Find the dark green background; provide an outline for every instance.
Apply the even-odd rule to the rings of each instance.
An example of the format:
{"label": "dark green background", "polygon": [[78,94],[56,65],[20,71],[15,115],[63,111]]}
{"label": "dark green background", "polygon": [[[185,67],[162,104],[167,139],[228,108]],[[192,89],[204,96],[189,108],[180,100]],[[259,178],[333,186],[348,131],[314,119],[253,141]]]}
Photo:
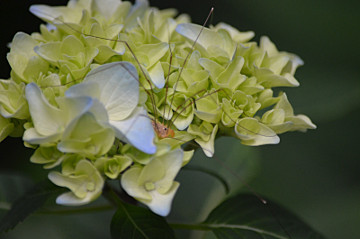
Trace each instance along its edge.
{"label": "dark green background", "polygon": [[[261,35],[267,35],[277,45],[278,49],[298,54],[306,64],[298,70],[296,75],[301,87],[286,90],[296,113],[303,113],[309,116],[318,127],[318,129],[304,133],[288,133],[281,136],[281,144],[254,148],[239,147],[240,143],[233,140],[222,139],[217,143],[217,160],[231,159],[240,162],[237,169],[237,174],[246,179],[254,190],[276,201],[290,209],[315,228],[331,239],[341,238],[354,239],[360,238],[360,147],[358,138],[360,134],[360,45],[360,2],[347,0],[291,1],[280,0],[264,1],[256,0],[174,1],[152,1],[152,5],[162,8],[173,7],[191,15],[194,22],[201,24],[209,12],[210,7],[214,6],[215,10],[212,23],[223,21],[243,30],[254,30],[257,41]],[[23,238],[30,233],[36,238],[93,238],[108,237],[108,225],[112,212],[106,213],[71,217],[35,215],[8,235],[8,238]],[[9,77],[9,68],[5,58],[7,50],[6,45],[17,31],[32,32],[38,30],[39,21],[27,11],[29,5],[34,3],[63,4],[67,1],[0,1],[1,43],[0,68],[0,78]],[[182,186],[174,202],[174,211],[172,219],[188,218],[192,220],[199,216],[200,207],[211,207],[212,203],[203,200],[209,198],[214,202],[220,200],[221,190],[214,190],[206,197],[196,196],[194,192],[209,191],[210,179],[205,176],[185,171],[181,173]],[[31,169],[39,180],[43,176],[41,167],[28,163],[28,155],[22,156],[23,149],[20,140],[8,139],[0,144],[2,172],[17,172],[20,168]],[[198,156],[195,163],[219,167],[219,163],[214,159],[206,159]],[[180,216],[174,212],[188,213]],[[190,205],[187,200],[193,200]],[[187,205],[183,208],[184,200]]]}

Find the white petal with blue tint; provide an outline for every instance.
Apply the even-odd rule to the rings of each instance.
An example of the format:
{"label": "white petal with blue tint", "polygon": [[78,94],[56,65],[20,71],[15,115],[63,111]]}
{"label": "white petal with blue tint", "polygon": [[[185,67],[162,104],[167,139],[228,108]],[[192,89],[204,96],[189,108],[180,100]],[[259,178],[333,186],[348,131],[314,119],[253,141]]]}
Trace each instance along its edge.
{"label": "white petal with blue tint", "polygon": [[129,116],[135,108],[138,103],[139,95],[139,83],[138,74],[135,67],[130,62],[115,62],[100,66],[88,73],[83,83],[74,86],[68,89],[65,96],[90,96],[99,100],[105,107],[108,113],[110,120],[122,120]]}
{"label": "white petal with blue tint", "polygon": [[135,147],[144,152],[150,154],[156,153],[156,147],[153,141],[155,137],[155,134],[151,123],[151,119],[149,119],[147,115],[146,110],[140,107],[137,107],[132,114],[127,118],[123,120],[119,121],[114,121],[110,120],[109,122],[115,131],[116,137],[127,142],[131,144]]}

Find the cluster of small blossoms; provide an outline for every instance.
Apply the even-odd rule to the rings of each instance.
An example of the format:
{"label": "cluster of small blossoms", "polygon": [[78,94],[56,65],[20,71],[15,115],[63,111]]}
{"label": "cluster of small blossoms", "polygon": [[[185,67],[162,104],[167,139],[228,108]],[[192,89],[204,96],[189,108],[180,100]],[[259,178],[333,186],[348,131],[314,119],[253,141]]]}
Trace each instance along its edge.
{"label": "cluster of small blossoms", "polygon": [[[35,5],[30,8],[31,12],[49,24],[40,26],[40,33],[27,34],[20,32],[15,35],[7,58],[12,69],[10,79],[0,81],[0,142],[8,136],[22,137],[26,146],[36,149],[30,162],[42,164],[45,169],[50,169],[49,178],[56,185],[71,189],[57,198],[57,203],[65,205],[82,205],[95,200],[102,192],[106,179],[120,179],[122,187],[128,194],[146,205],[157,214],[165,216],[169,213],[172,200],[179,186],[174,179],[179,171],[192,157],[194,151],[182,151],[181,144],[194,140],[208,157],[214,154],[214,141],[217,136],[228,135],[238,137],[244,145],[274,144],[279,142],[278,134],[290,131],[311,129],[316,127],[306,115],[295,115],[285,93],[273,94],[272,87],[291,87],[300,85],[294,77],[295,69],[302,64],[301,59],[292,54],[278,51],[272,42],[266,37],[262,37],[259,44],[250,41],[254,32],[241,32],[223,22],[209,29],[191,23],[187,15],[176,16],[176,11],[151,8],[145,0],[140,0],[133,4],[116,0],[70,0],[66,7],[54,7]],[[158,120],[165,120],[175,133],[174,139],[157,137]]]}

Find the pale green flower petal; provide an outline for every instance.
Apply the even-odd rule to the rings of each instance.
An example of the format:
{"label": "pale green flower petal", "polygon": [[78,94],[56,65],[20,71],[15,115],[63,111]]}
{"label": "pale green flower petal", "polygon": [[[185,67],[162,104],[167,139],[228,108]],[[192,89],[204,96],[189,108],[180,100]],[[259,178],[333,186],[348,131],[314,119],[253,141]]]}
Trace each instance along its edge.
{"label": "pale green flower petal", "polygon": [[48,63],[42,59],[35,53],[34,48],[38,43],[30,36],[24,33],[20,32],[15,35],[13,40],[11,44],[11,49],[9,54],[8,52],[7,58],[12,69],[24,82],[29,83],[33,81],[38,77],[40,72],[46,72],[48,68]]}
{"label": "pale green flower petal", "polygon": [[266,54],[261,64],[261,68],[265,68],[272,71],[275,74],[281,74],[282,70],[285,66],[289,60],[289,58],[288,56],[279,54],[271,57]]}
{"label": "pale green flower petal", "polygon": [[79,161],[86,160],[85,157],[77,154],[65,154],[61,165],[61,173],[66,176],[70,176],[73,175]]}
{"label": "pale green flower petal", "polygon": [[299,131],[306,132],[307,129],[315,129],[317,128],[315,124],[310,120],[310,118],[305,115],[299,114],[301,115],[291,116],[287,117],[286,120],[292,122],[293,124],[293,128],[292,126],[291,131]]}
{"label": "pale green flower petal", "polygon": [[255,146],[267,144],[276,144],[280,142],[280,140],[278,136],[277,136],[275,132],[265,125],[257,121],[256,119],[252,118],[243,118],[238,120],[235,126],[235,130],[236,136],[240,139],[241,139],[242,144],[247,145]]}
{"label": "pale green flower petal", "polygon": [[184,151],[184,155],[183,160],[182,167],[189,163],[191,159],[192,159],[195,152],[195,150],[192,150],[188,151]]}
{"label": "pale green flower petal", "polygon": [[11,79],[9,80],[0,80],[0,113],[3,117],[10,118],[25,119],[29,118],[29,110],[27,102],[25,98],[25,85],[23,82],[17,83]]}
{"label": "pale green flower petal", "polygon": [[137,23],[137,19],[142,16],[149,6],[149,4],[147,0],[136,0],[134,5],[132,6],[130,11],[125,20],[125,24],[126,28],[131,28],[135,27]]}
{"label": "pale green flower petal", "polygon": [[50,144],[50,146],[51,146],[61,138],[61,132],[59,132],[49,135],[43,135],[39,134],[37,130],[34,128],[30,128],[25,130],[23,137],[24,142],[33,145],[41,145]]}
{"label": "pale green flower petal", "polygon": [[286,66],[282,69],[282,74],[288,73],[292,75],[294,75],[296,70],[300,65],[301,67],[304,63],[301,58],[294,54],[288,53],[286,53],[290,60],[289,61]]}
{"label": "pale green flower petal", "polygon": [[160,42],[156,44],[145,44],[140,46],[136,48],[135,54],[138,53],[146,56],[148,60],[148,63],[145,65],[147,69],[148,69],[155,65],[165,54],[169,49],[169,45],[165,42]]}
{"label": "pale green flower petal", "polygon": [[85,155],[91,158],[91,157],[103,155],[109,151],[114,141],[114,133],[112,129],[108,126],[100,124],[92,113],[87,112],[83,114],[79,117],[71,122],[66,128],[62,136],[61,141],[58,145],[58,148],[61,152],[74,153]]}
{"label": "pale green flower petal", "polygon": [[[57,141],[67,126],[72,120],[90,110],[93,105],[94,107],[94,101],[88,97],[66,98],[58,98],[57,103],[59,104],[60,108],[55,107],[49,103],[37,85],[33,83],[27,85],[26,90],[26,97],[29,103],[29,107],[34,127],[35,128],[30,128],[25,131],[23,140],[31,144],[36,144],[53,143]],[[106,115],[106,111],[100,111],[101,113]]]}
{"label": "pale green flower petal", "polygon": [[[236,45],[231,39],[227,39],[219,33],[214,30],[212,30],[204,27],[197,41],[196,45],[199,50],[203,56],[209,56],[208,49],[212,47],[216,47],[218,51],[223,51],[228,59],[231,59],[236,49]],[[202,28],[202,26],[190,23],[182,23],[177,26],[176,29],[177,32],[192,42],[196,40]]]}
{"label": "pale green flower petal", "polygon": [[102,157],[98,159],[96,159],[95,163],[95,167],[100,171],[102,172],[108,177],[112,179],[116,179],[122,171],[123,171],[128,167],[130,166],[133,161],[132,161],[130,157],[121,155],[115,155],[112,157]]}
{"label": "pale green flower petal", "polygon": [[261,120],[263,123],[272,125],[281,124],[285,121],[285,111],[282,109],[273,109],[268,111],[262,116],[262,120]]}
{"label": "pale green flower petal", "polygon": [[146,205],[154,212],[162,216],[166,216],[170,211],[172,201],[178,187],[179,183],[173,181],[181,167],[183,159],[183,151],[179,148],[168,153],[166,153],[156,157],[146,165],[144,167],[134,166],[123,174],[121,181],[122,186],[127,193]]}
{"label": "pale green flower petal", "polygon": [[253,31],[241,32],[239,31],[235,28],[225,23],[221,22],[214,27],[216,30],[220,29],[224,29],[228,31],[232,38],[235,42],[242,43],[247,42],[255,36],[255,34]]}
{"label": "pale green flower petal", "polygon": [[286,93],[282,93],[284,94],[281,94],[279,102],[275,105],[274,109],[280,109],[284,110],[285,114],[285,117],[293,116],[294,115],[294,111],[289,101],[288,100]]}
{"label": "pale green flower petal", "polygon": [[138,180],[139,175],[140,175],[143,168],[144,167],[138,166],[140,165],[135,165],[128,170],[123,174],[121,178],[121,182],[122,188],[124,188],[128,194],[136,198],[137,200],[142,201],[147,201],[152,199],[152,197],[148,191],[146,191],[145,187],[142,186],[144,185],[139,185]]}
{"label": "pale green flower petal", "polygon": [[275,105],[274,109],[281,109],[285,112],[285,117],[284,121],[289,122],[291,122],[292,126],[290,130],[288,131],[293,131],[297,130],[305,132],[308,129],[316,129],[316,125],[312,123],[310,119],[307,116],[303,115],[294,115],[294,111],[290,103],[287,98],[287,95],[284,93],[280,95],[280,99],[276,105]]}
{"label": "pale green flower petal", "polygon": [[174,119],[176,119],[173,123],[178,130],[185,130],[191,123],[194,117],[194,114],[192,113],[190,114],[185,116],[176,114],[174,115]]}
{"label": "pale green flower petal", "polygon": [[244,82],[239,86],[238,90],[240,90],[248,95],[253,95],[257,93],[261,92],[266,89],[258,82],[256,77],[252,76],[253,77],[246,78]]}
{"label": "pale green flower petal", "polygon": [[4,140],[14,129],[14,125],[10,120],[5,118],[0,115],[0,142]]}
{"label": "pale green flower petal", "polygon": [[52,147],[41,147],[37,148],[33,155],[31,156],[30,161],[33,163],[41,164],[45,164],[43,168],[48,169],[53,168],[60,164],[61,164],[64,159],[65,158],[63,153],[57,150],[58,149],[54,146]]}
{"label": "pale green flower petal", "polygon": [[58,61],[61,54],[61,43],[59,42],[50,42],[48,43],[42,44],[38,46],[35,47],[34,50],[37,54],[47,61],[54,65],[59,66]]}
{"label": "pale green flower petal", "polygon": [[226,69],[218,63],[214,61],[207,58],[200,58],[199,61],[200,65],[206,70],[208,71],[212,79],[217,79],[220,74]]}
{"label": "pale green flower petal", "polygon": [[122,45],[118,44],[116,48],[114,49],[113,49],[108,46],[101,45],[97,47],[99,51],[99,53],[95,58],[96,62],[104,64],[102,63],[108,62],[110,58],[117,55],[123,55],[125,52],[125,47]]}
{"label": "pale green flower petal", "polygon": [[197,100],[195,104],[196,106],[195,115],[199,118],[205,121],[212,123],[217,123],[221,120],[222,110],[221,104],[219,103],[218,98],[218,93],[208,93],[212,94],[207,97],[201,98]]}
{"label": "pale green flower petal", "polygon": [[162,66],[160,62],[158,62],[152,67],[148,70],[149,75],[151,80],[157,88],[163,88],[165,84],[164,72]]}
{"label": "pale green flower petal", "polygon": [[281,87],[279,86],[288,87],[296,87],[300,85],[298,81],[291,75],[287,72],[284,76],[274,74],[271,70],[267,69],[259,69],[255,68],[255,72],[254,74],[258,81],[262,85],[267,88],[274,87]]}
{"label": "pale green flower petal", "polygon": [[64,128],[66,124],[66,117],[61,110],[56,108],[48,103],[47,99],[45,98],[40,89],[36,84],[32,83],[26,86],[26,99],[28,100],[30,112],[33,122],[35,128],[37,132],[41,135],[47,136],[61,132]]}
{"label": "pale green flower petal", "polygon": [[207,157],[211,157],[214,155],[215,147],[214,148],[215,139],[218,129],[218,124],[216,124],[213,128],[210,136],[208,140],[204,140],[201,138],[196,138],[195,141],[196,142],[200,145],[204,153]]}
{"label": "pale green flower petal", "polygon": [[243,108],[245,108],[238,105],[236,106],[238,107],[234,107],[227,98],[223,98],[222,100],[223,112],[221,119],[222,124],[227,127],[232,127],[235,125],[236,121],[240,116],[243,112],[244,111],[240,109]]}
{"label": "pale green flower petal", "polygon": [[184,94],[176,93],[177,94],[171,96],[167,98],[167,104],[171,106],[173,111],[175,111],[172,120],[177,129],[182,130],[186,129],[192,121],[194,116],[194,106],[188,99]]}
{"label": "pale green flower petal", "polygon": [[57,172],[50,172],[48,176],[51,181],[58,186],[70,188],[71,192],[65,193],[59,196],[55,201],[59,204],[71,206],[83,205],[88,203],[94,200],[101,195],[102,190],[104,181],[100,174],[97,170],[89,161],[85,160],[80,160],[77,164],[75,169],[73,173],[68,175],[64,175]]}
{"label": "pale green flower petal", "polygon": [[267,52],[269,56],[273,56],[278,54],[278,51],[274,43],[270,41],[270,39],[266,36],[262,36],[260,39],[260,49],[261,49]]}
{"label": "pale green flower petal", "polygon": [[70,74],[74,79],[78,79],[82,78],[86,74],[89,69],[91,63],[98,54],[100,52],[97,48],[85,46],[81,40],[76,37],[72,35],[68,35],[60,42],[51,42],[39,45],[40,46],[35,47],[35,52],[44,59],[54,65],[60,68],[61,72],[65,74]]}
{"label": "pale green flower petal", "polygon": [[[209,73],[206,71],[201,69],[197,70],[187,68],[185,69],[184,69],[182,73],[181,78],[183,81],[178,81],[179,85],[177,86],[176,90],[181,92],[191,97],[200,93],[200,92],[204,92],[204,89],[207,89],[209,84],[208,77],[209,79]],[[180,84],[184,81],[184,85],[182,88]]]}
{"label": "pale green flower petal", "polygon": [[177,149],[161,155],[155,158],[158,160],[163,164],[166,173],[162,179],[156,182],[157,186],[157,191],[162,194],[168,193],[168,192],[172,186],[173,181],[175,178],[181,167],[183,159],[183,150],[179,149]]}
{"label": "pale green flower petal", "polygon": [[273,109],[268,111],[262,116],[261,121],[261,122],[265,124],[273,130],[278,134],[290,131],[293,126],[293,123],[289,121],[285,122],[285,111],[282,109]]}
{"label": "pale green flower petal", "polygon": [[[165,83],[164,72],[160,60],[167,52],[169,48],[168,44],[164,42],[161,42],[153,44],[143,44],[137,47],[134,53],[137,57],[145,69],[144,68],[145,73],[151,82],[158,88],[162,88]],[[128,54],[129,61],[133,59],[132,54]],[[146,88],[148,85],[146,82]]]}
{"label": "pale green flower petal", "polygon": [[121,4],[121,1],[117,0],[94,0],[93,3],[93,9],[100,14],[100,15],[106,17],[104,18],[109,18],[114,14],[117,9]]}
{"label": "pale green flower petal", "polygon": [[261,108],[260,109],[266,108],[276,103],[280,100],[280,97],[273,97],[273,91],[270,89],[264,89],[258,96],[258,97],[257,101],[261,104]]}
{"label": "pale green flower petal", "polygon": [[149,182],[156,182],[164,178],[165,174],[166,174],[166,170],[165,166],[158,158],[154,158],[144,167],[139,176],[137,180],[138,184],[140,185],[144,185]]}
{"label": "pale green flower petal", "polygon": [[241,75],[240,72],[244,64],[244,58],[242,57],[235,57],[221,74],[219,74],[217,78],[212,80],[216,81],[213,83],[221,88],[227,88],[232,90],[233,91],[242,83],[245,81],[246,77],[245,75]]}
{"label": "pale green flower petal", "polygon": [[179,147],[185,143],[190,141],[194,139],[195,137],[196,136],[192,135],[186,131],[175,131],[175,135],[173,138],[169,137],[161,139],[160,142],[171,146],[171,148],[175,148]]}

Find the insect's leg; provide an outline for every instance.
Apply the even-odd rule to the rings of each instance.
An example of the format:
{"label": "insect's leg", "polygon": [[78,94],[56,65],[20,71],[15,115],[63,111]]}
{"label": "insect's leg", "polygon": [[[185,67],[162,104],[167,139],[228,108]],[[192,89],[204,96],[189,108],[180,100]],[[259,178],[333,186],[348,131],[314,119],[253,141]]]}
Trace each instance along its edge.
{"label": "insect's leg", "polygon": [[[177,79],[174,85],[174,94],[176,91],[176,89],[182,73],[183,69],[184,69],[187,62],[190,56],[194,50],[196,44],[200,36],[208,21],[214,10],[212,7],[202,27],[193,44],[192,45],[191,49],[187,55],[186,56],[184,60],[183,64],[180,69],[180,71],[178,75]],[[170,104],[168,115],[170,114],[171,107],[173,103],[174,97],[173,97]]]}

